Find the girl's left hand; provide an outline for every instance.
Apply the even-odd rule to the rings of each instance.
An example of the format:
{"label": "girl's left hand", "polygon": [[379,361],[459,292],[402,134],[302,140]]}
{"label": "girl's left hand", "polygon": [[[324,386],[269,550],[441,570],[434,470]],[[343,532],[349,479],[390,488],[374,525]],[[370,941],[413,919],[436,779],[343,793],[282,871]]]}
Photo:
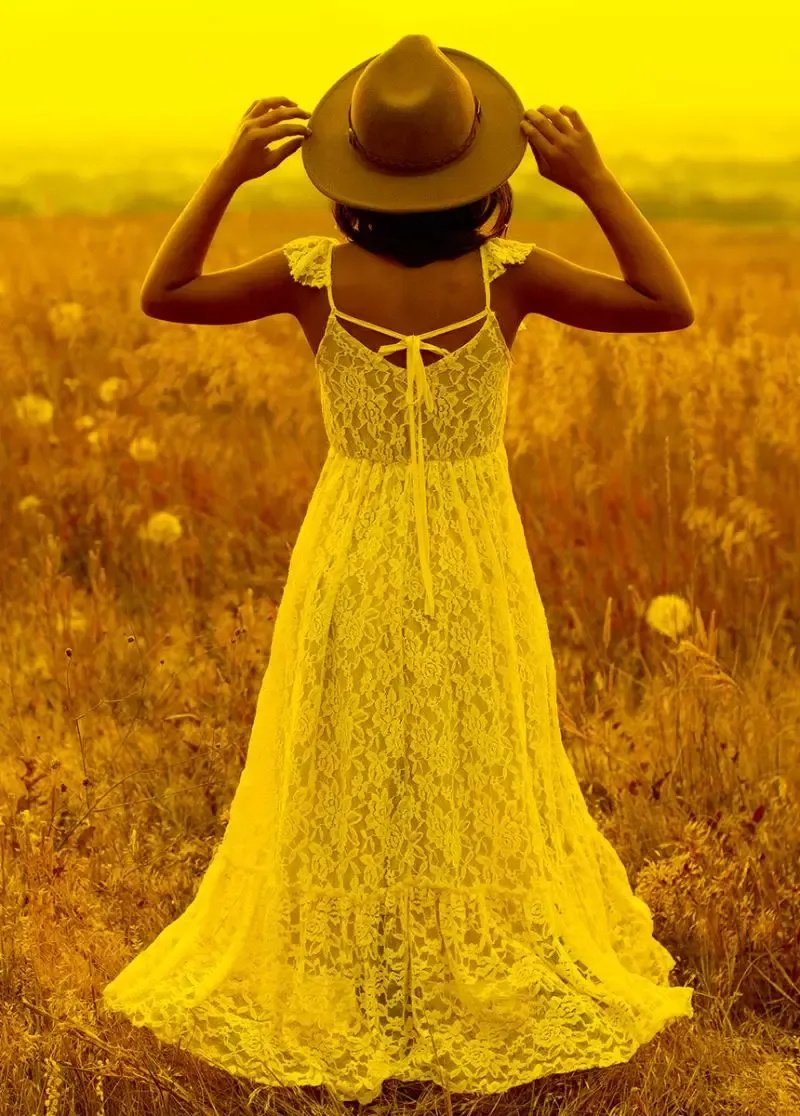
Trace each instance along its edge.
{"label": "girl's left hand", "polygon": [[[262,176],[279,165],[288,156],[299,149],[304,139],[310,132],[305,123],[291,119],[300,117],[303,122],[312,114],[297,107],[296,102],[284,97],[276,96],[255,101],[245,113],[229,150],[221,162],[237,182],[245,182]],[[293,136],[288,142],[273,150],[268,145],[285,136]]]}

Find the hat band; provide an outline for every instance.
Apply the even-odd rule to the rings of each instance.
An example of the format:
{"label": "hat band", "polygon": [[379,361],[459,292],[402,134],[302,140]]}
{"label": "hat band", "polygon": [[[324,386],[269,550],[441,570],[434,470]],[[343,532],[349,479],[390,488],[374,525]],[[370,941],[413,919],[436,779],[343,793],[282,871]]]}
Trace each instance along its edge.
{"label": "hat band", "polygon": [[481,116],[481,106],[477,95],[473,94],[475,106],[475,113],[471,129],[464,143],[452,153],[439,159],[431,161],[396,160],[384,159],[370,155],[358,139],[352,126],[350,108],[348,108],[348,132],[350,144],[369,162],[376,165],[390,170],[411,172],[432,170],[450,164],[460,158],[473,143]]}

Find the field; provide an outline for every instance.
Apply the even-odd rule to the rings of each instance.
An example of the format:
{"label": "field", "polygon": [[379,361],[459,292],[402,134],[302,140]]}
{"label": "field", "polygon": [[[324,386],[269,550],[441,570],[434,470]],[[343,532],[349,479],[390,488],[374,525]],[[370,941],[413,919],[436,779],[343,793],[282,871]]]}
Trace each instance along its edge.
{"label": "field", "polygon": [[[187,905],[222,833],[241,769],[291,551],[327,449],[312,359],[299,325],[288,315],[232,327],[193,327],[152,321],[138,311],[140,284],[173,218],[170,217],[0,219],[1,504],[0,609],[0,1116],[340,1111],[325,1089],[271,1089],[229,1076],[101,1011],[98,990]],[[625,863],[634,889],[652,910],[657,937],[679,961],[672,982],[693,985],[695,1016],[669,1026],[625,1064],[538,1080],[499,1099],[503,1110],[567,1116],[790,1116],[800,1111],[800,515],[800,234],[796,228],[737,228],[654,221],[692,291],[697,319],[686,331],[654,335],[610,335],[576,330],[530,315],[514,346],[506,436],[513,484],[550,630],[557,668],[561,732],[591,811]],[[230,213],[208,255],[207,270],[234,265],[306,233],[337,233],[324,212],[279,218]],[[508,234],[618,275],[601,230],[588,218],[574,222],[513,222]],[[492,1110],[498,1097],[459,1098],[431,1083],[416,1093],[419,1108]],[[375,1111],[400,1107],[413,1090],[390,1081]]]}

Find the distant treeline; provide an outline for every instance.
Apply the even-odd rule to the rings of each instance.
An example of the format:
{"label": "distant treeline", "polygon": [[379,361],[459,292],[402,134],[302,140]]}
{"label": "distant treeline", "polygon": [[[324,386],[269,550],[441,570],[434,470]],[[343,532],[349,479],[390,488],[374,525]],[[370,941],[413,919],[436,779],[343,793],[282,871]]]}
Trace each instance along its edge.
{"label": "distant treeline", "polygon": [[[702,162],[682,158],[658,166],[632,155],[609,163],[613,171],[648,219],[692,219],[725,223],[796,223],[800,218],[800,159],[777,162]],[[134,215],[182,210],[205,175],[202,162],[198,167],[167,168],[96,174],[90,178],[64,172],[37,172],[16,184],[0,184],[0,217],[75,215]],[[286,177],[253,181],[237,193],[230,206],[232,211],[328,210],[329,206],[307,179]],[[583,212],[583,204],[574,196],[533,174],[511,181],[514,198],[514,216],[522,220],[567,217]]]}

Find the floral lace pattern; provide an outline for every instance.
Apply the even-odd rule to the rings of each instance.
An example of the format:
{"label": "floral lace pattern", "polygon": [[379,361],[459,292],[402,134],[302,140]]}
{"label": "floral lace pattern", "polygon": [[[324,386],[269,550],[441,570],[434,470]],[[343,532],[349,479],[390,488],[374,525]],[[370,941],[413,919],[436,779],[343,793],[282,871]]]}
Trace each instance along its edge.
{"label": "floral lace pattern", "polygon": [[[554,664],[546,621],[511,484],[503,438],[510,356],[492,311],[470,342],[426,368],[428,408],[416,410],[408,373],[330,322],[316,358],[329,451],[296,541],[251,733],[247,759],[231,806],[229,823],[191,904],[103,990],[107,1007],[236,1075],[271,1085],[327,1085],[342,1099],[374,1100],[387,1077],[436,1081],[454,1091],[496,1093],[545,1075],[625,1061],[674,1017],[693,1015],[691,988],[669,986],[673,957],[654,937],[650,909],[632,893],[625,867],[590,815],[559,734]],[[296,281],[329,286],[332,237],[302,237],[284,246]],[[481,249],[486,285],[533,246],[496,238]],[[411,441],[417,434],[425,472],[417,471]]]}

